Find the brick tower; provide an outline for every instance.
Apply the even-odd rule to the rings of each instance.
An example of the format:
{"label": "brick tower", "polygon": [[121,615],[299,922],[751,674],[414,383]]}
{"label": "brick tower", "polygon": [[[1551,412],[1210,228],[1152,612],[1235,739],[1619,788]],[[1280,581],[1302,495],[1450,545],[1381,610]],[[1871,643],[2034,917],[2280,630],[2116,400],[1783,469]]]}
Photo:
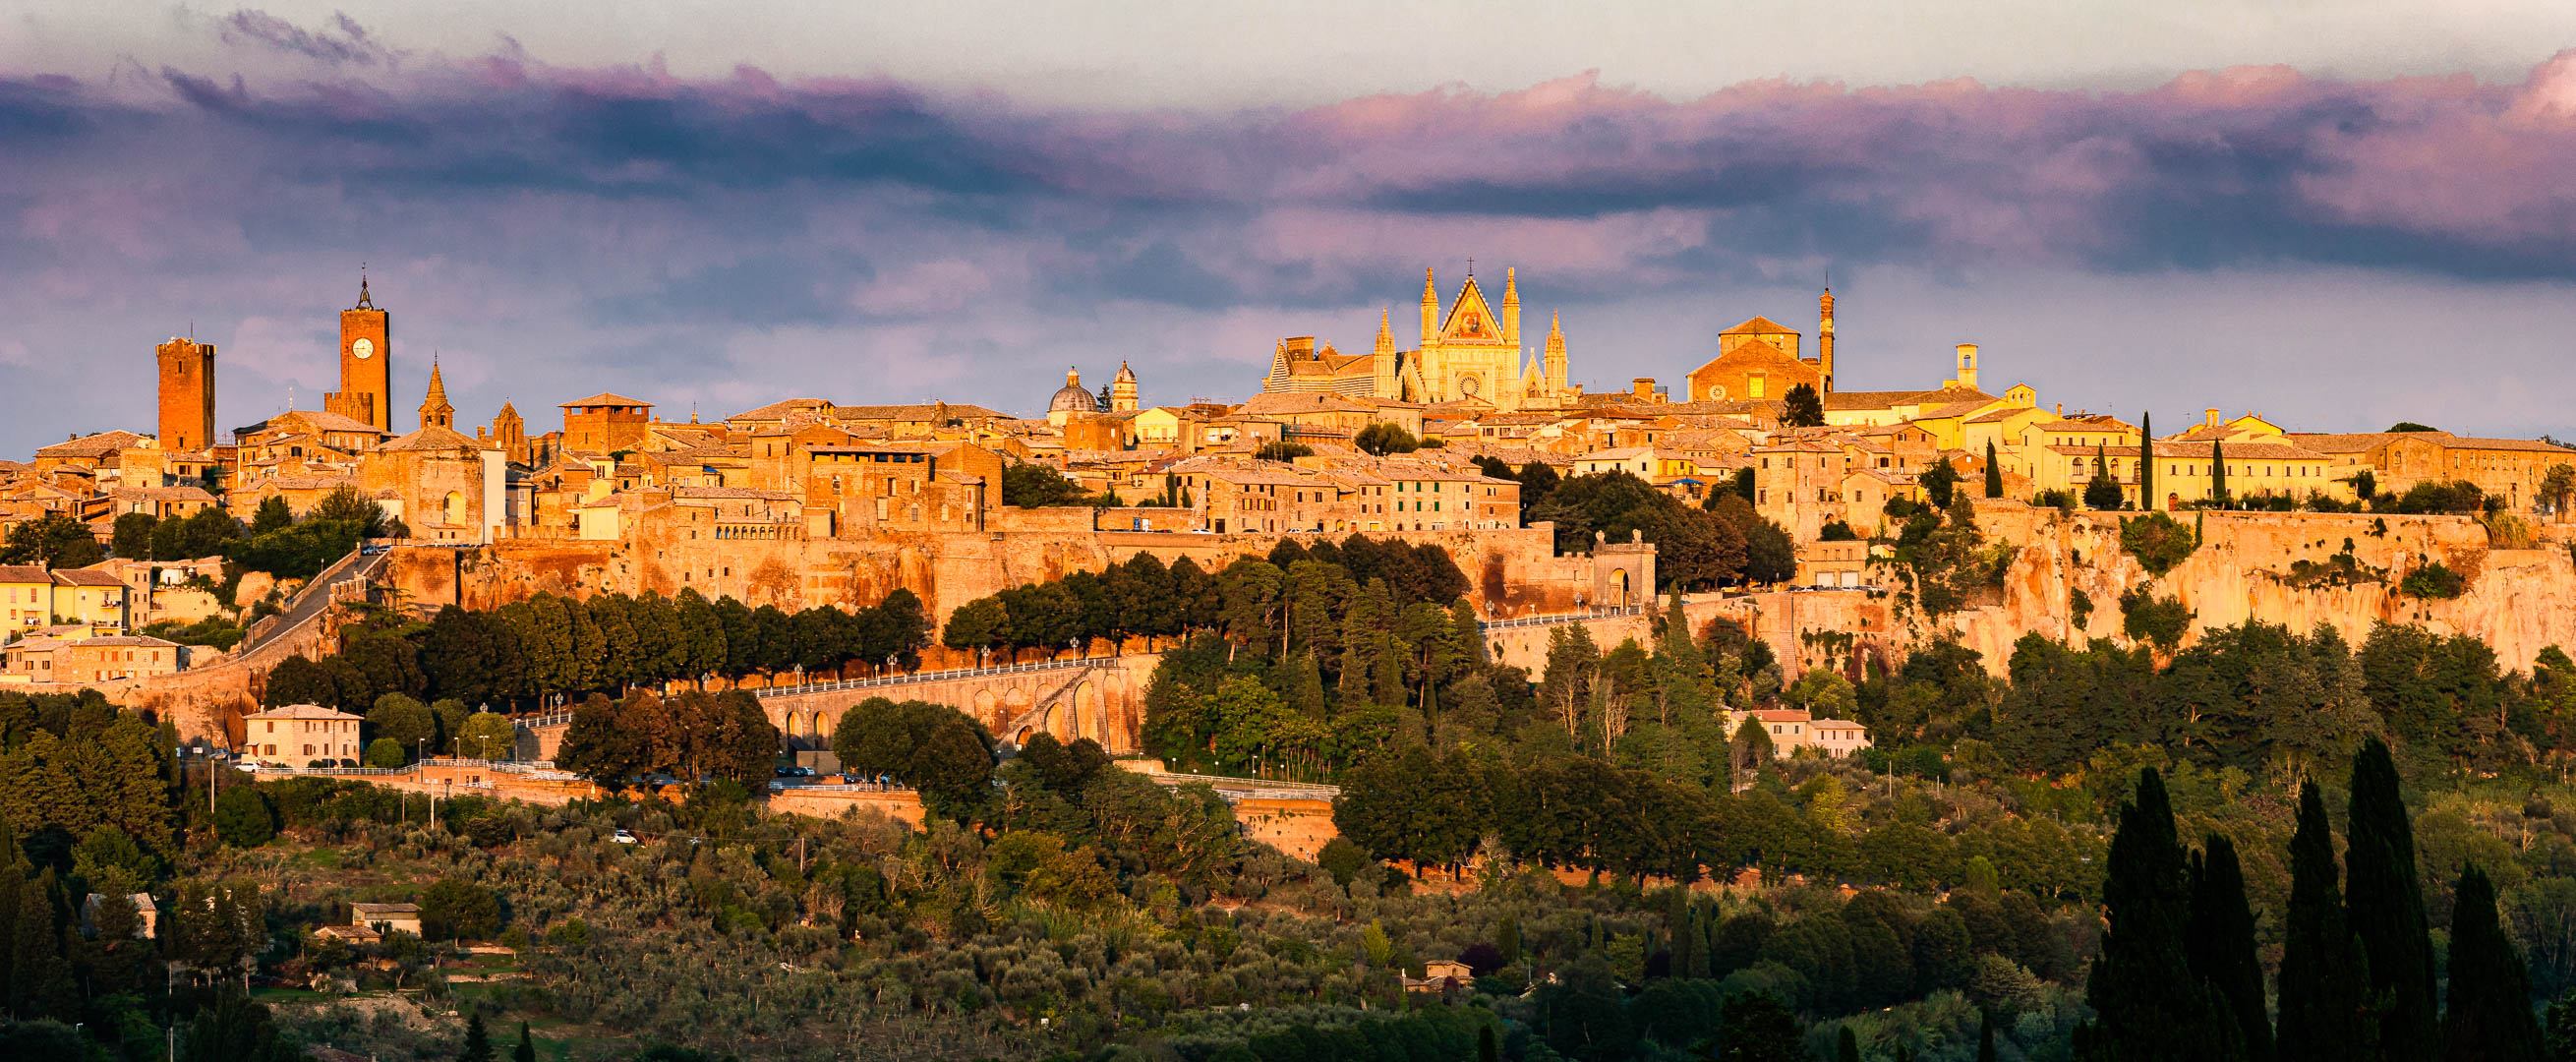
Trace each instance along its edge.
{"label": "brick tower", "polygon": [[205,451],[213,444],[216,346],[175,337],[156,348],[158,380],[159,440],[164,451],[179,452]]}
{"label": "brick tower", "polygon": [[364,276],[357,306],[341,312],[340,367],[341,390],[326,395],[325,410],[373,425],[378,430],[392,434],[391,410],[389,322],[386,312],[374,307]]}

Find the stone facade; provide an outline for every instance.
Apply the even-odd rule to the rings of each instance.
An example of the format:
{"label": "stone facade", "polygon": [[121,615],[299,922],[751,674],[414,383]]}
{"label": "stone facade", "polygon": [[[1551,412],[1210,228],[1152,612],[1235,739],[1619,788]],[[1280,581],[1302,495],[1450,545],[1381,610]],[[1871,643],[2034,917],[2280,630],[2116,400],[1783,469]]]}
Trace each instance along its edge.
{"label": "stone facade", "polygon": [[155,348],[158,377],[158,440],[163,450],[183,452],[205,451],[214,445],[216,345],[175,337]]}

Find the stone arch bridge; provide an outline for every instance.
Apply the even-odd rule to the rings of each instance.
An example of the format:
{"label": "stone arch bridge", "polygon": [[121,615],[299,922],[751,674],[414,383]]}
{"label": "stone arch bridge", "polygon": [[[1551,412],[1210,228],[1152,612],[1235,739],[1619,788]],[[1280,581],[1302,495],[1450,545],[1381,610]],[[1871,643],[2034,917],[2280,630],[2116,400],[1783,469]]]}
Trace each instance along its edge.
{"label": "stone arch bridge", "polygon": [[827,749],[834,726],[846,711],[871,697],[925,701],[954,707],[983,723],[1000,740],[1018,744],[1043,731],[1067,742],[1088,737],[1113,755],[1138,749],[1145,689],[1160,658],[1159,654],[1137,654],[930,673],[893,678],[785,687],[757,691],[764,710],[794,749]]}

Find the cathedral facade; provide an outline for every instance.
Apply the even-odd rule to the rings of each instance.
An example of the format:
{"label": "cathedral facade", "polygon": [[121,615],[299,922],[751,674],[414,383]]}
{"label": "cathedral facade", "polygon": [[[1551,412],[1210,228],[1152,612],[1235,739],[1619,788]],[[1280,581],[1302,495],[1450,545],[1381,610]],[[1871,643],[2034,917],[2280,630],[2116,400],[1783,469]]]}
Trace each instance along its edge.
{"label": "cathedral facade", "polygon": [[1533,357],[1523,342],[1516,270],[1508,269],[1501,304],[1495,307],[1470,274],[1444,312],[1433,271],[1427,268],[1420,303],[1420,342],[1413,350],[1397,351],[1391,328],[1391,314],[1383,314],[1373,350],[1367,355],[1345,355],[1311,337],[1293,337],[1279,341],[1263,393],[1333,393],[1419,403],[1463,402],[1504,411],[1562,406],[1580,393],[1567,382],[1567,354],[1560,324],[1553,319],[1542,353]]}

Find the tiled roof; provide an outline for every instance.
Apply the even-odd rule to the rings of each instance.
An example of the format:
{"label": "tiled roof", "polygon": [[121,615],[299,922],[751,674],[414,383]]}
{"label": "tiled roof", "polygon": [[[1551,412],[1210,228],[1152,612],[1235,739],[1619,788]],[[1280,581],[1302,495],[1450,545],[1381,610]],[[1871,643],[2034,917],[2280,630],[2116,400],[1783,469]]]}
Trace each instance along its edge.
{"label": "tiled roof", "polygon": [[1766,317],[1758,315],[1722,332],[1719,335],[1758,334],[1797,334],[1796,330],[1772,321]]}
{"label": "tiled roof", "polygon": [[359,716],[310,704],[299,704],[274,708],[245,716],[245,720],[271,720],[288,719],[311,720],[348,721],[362,720]]}
{"label": "tiled roof", "polygon": [[615,406],[631,406],[648,407],[653,404],[643,400],[619,395],[612,392],[604,392],[590,397],[562,403],[560,407]]}

